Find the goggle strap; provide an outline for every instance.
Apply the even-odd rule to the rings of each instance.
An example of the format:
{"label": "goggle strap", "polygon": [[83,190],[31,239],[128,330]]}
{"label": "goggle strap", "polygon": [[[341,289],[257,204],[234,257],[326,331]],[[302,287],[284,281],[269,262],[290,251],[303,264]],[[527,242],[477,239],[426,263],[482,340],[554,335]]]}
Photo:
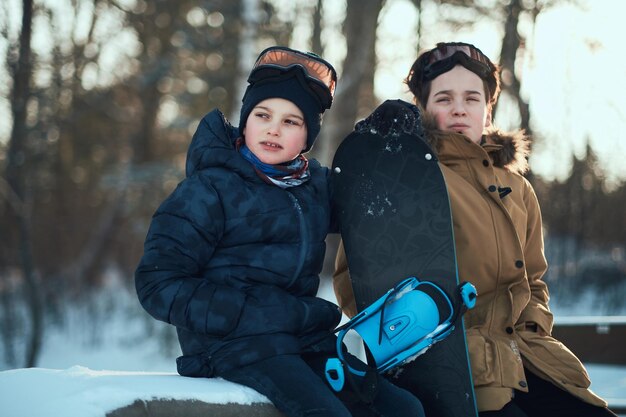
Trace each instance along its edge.
{"label": "goggle strap", "polygon": [[330,109],[333,97],[326,85],[321,82],[316,78],[310,77],[309,73],[303,70],[301,65],[293,65],[289,68],[280,67],[269,65],[264,65],[253,70],[248,78],[249,86],[256,85],[265,83],[274,82],[292,77],[297,78],[303,88],[310,92],[320,106],[320,109]]}
{"label": "goggle strap", "polygon": [[[321,112],[331,107],[332,101],[332,96],[329,96],[326,86],[317,80],[309,77],[306,72],[297,69],[302,67],[300,67],[293,67],[286,70],[277,68],[273,68],[276,73],[269,75],[265,74],[256,78],[252,72],[248,79],[249,84],[244,94],[242,101],[245,101],[248,91],[251,87],[280,81],[292,78],[296,78],[302,88],[312,96],[320,107]],[[257,69],[257,73],[267,68],[262,67]],[[312,88],[316,86],[319,88]]]}
{"label": "goggle strap", "polygon": [[477,74],[482,79],[486,79],[492,69],[486,64],[470,57],[464,52],[457,50],[455,53],[443,59],[436,61],[432,64],[426,65],[423,72],[423,76],[425,80],[429,81],[444,73],[449,71],[458,64],[460,64],[469,70]]}

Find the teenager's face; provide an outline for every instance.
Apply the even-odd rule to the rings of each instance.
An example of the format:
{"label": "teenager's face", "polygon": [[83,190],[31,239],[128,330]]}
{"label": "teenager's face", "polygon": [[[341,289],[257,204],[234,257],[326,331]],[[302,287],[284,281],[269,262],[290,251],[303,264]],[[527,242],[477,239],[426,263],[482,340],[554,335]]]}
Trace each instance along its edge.
{"label": "teenager's face", "polygon": [[271,98],[259,102],[250,113],[247,119],[244,131],[245,142],[247,146],[263,163],[275,165],[293,160],[306,148],[307,130],[303,115],[300,109],[292,102],[281,98]]}
{"label": "teenager's face", "polygon": [[436,77],[431,83],[431,89],[425,110],[435,116],[437,126],[440,130],[461,133],[467,136],[475,143],[480,143],[484,128],[491,124],[491,114],[486,100],[484,84],[480,77],[462,66],[458,65],[451,70]]}

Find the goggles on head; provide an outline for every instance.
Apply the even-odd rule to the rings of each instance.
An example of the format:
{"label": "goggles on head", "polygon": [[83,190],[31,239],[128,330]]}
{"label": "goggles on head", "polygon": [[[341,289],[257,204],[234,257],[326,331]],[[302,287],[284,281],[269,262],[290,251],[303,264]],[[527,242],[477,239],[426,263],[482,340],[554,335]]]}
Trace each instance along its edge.
{"label": "goggles on head", "polygon": [[273,46],[262,51],[255,63],[248,79],[249,84],[253,84],[264,79],[278,76],[294,68],[300,68],[304,73],[307,83],[318,100],[323,109],[329,109],[331,106],[337,82],[337,77],[336,72],[332,65],[317,55],[312,53],[298,51],[285,47]]}
{"label": "goggles on head", "polygon": [[479,49],[466,43],[455,42],[453,43],[439,43],[436,48],[429,52],[423,72],[423,80],[430,81],[442,74],[449,71],[459,64],[478,75],[482,79],[487,79],[493,71],[491,61]]}

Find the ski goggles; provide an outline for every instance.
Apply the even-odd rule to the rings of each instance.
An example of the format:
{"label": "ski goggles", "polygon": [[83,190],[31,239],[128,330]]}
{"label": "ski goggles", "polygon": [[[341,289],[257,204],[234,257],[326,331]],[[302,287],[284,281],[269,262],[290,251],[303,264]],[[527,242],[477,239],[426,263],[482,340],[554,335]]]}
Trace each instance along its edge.
{"label": "ski goggles", "polygon": [[273,46],[262,51],[255,63],[248,79],[248,83],[252,84],[264,79],[279,76],[294,68],[300,68],[304,74],[308,84],[321,106],[325,109],[329,109],[331,106],[337,82],[337,77],[336,72],[332,65],[317,55],[312,53],[298,51],[284,47]]}
{"label": "ski goggles", "polygon": [[423,71],[423,80],[430,81],[442,74],[449,71],[459,64],[476,74],[483,79],[487,79],[492,72],[492,64],[488,57],[482,53],[479,49],[469,44],[459,42],[438,44],[436,48],[427,53],[430,55],[426,57],[426,64]]}

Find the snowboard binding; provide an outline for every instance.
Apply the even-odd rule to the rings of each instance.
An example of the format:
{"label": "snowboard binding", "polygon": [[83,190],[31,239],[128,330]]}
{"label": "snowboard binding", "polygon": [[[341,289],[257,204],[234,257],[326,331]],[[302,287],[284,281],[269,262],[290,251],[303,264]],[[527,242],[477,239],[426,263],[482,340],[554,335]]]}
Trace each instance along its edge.
{"label": "snowboard binding", "polygon": [[477,293],[475,288],[470,282],[459,284],[457,292],[452,299],[443,289],[433,282],[420,281],[413,276],[402,281],[344,325],[336,329],[337,335],[337,358],[328,359],[326,366],[326,378],[333,389],[337,392],[341,391],[345,383],[345,370],[355,375],[364,377],[367,372],[355,369],[348,364],[343,355],[343,339],[350,330],[356,331],[362,339],[366,349],[375,363],[375,370],[380,374],[411,361],[428,350],[433,344],[446,338],[455,328],[454,324],[459,316],[475,305]]}

